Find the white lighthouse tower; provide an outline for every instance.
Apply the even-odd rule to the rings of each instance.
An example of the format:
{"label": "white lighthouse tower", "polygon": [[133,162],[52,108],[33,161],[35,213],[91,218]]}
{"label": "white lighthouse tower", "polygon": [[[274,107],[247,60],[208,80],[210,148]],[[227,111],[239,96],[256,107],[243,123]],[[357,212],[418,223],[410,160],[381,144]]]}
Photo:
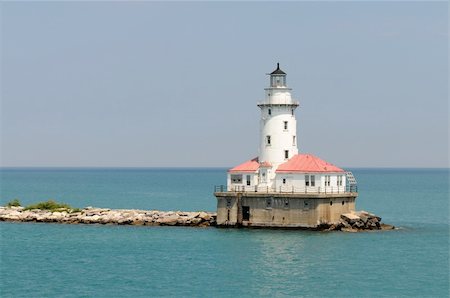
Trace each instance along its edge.
{"label": "white lighthouse tower", "polygon": [[297,142],[295,110],[300,104],[293,100],[291,94],[291,89],[287,87],[286,80],[286,73],[280,69],[279,63],[277,63],[277,68],[270,74],[270,84],[268,88],[265,88],[265,98],[263,102],[257,103],[261,110],[260,131],[260,150],[259,161],[261,165],[259,176],[261,186],[266,185],[270,187],[275,175],[275,169],[281,164],[285,162],[298,153]]}

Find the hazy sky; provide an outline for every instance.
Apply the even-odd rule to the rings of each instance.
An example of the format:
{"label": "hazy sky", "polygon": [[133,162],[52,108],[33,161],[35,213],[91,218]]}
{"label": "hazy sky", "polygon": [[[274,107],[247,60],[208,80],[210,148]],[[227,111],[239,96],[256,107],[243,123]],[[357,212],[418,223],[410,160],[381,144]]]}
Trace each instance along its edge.
{"label": "hazy sky", "polygon": [[448,2],[266,2],[196,3],[124,2],[37,2],[1,2],[1,166],[176,166],[232,166],[258,155],[259,110],[255,103],[263,98],[268,79],[265,74],[272,71],[278,62],[288,75],[287,80],[301,106],[297,111],[299,148],[301,152],[312,153],[341,167],[448,167],[449,114],[448,100]]}

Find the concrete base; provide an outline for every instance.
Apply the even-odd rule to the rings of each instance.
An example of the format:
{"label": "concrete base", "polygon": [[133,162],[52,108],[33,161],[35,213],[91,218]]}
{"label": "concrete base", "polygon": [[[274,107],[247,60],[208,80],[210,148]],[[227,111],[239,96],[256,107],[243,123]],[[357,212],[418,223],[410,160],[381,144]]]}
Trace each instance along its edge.
{"label": "concrete base", "polygon": [[216,192],[215,195],[217,199],[217,226],[222,227],[240,227],[283,228],[297,228],[316,229],[325,224],[331,224],[338,223],[341,214],[350,212],[355,210],[355,201],[358,193],[326,194],[262,193],[240,192]]}

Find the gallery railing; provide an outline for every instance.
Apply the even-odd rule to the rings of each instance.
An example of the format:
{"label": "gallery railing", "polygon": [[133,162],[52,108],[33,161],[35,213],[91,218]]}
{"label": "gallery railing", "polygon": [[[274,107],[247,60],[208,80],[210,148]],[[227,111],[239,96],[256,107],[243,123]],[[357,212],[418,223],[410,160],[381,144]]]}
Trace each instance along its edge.
{"label": "gallery railing", "polygon": [[358,193],[357,185],[337,186],[328,186],[324,187],[318,186],[309,186],[299,187],[289,186],[269,187],[237,185],[228,187],[225,185],[216,185],[213,192],[246,192],[269,193],[293,193],[316,194],[323,194],[330,193],[328,194],[351,193]]}

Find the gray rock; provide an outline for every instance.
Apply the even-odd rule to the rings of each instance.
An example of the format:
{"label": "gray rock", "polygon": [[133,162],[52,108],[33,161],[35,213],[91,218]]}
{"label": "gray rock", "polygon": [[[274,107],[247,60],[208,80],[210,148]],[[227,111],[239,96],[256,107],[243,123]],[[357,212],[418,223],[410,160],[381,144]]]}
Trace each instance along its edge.
{"label": "gray rock", "polygon": [[172,226],[177,224],[179,216],[175,215],[171,214],[173,215],[161,217],[156,220],[156,222],[162,225],[170,225]]}
{"label": "gray rock", "polygon": [[200,212],[198,216],[202,219],[206,221],[208,221],[212,218],[211,217],[208,213],[204,212]]}
{"label": "gray rock", "polygon": [[360,220],[360,217],[354,213],[345,213],[341,215],[341,218],[345,220],[346,221],[351,224],[355,223],[355,222]]}
{"label": "gray rock", "polygon": [[189,222],[191,223],[188,225],[195,226],[199,225],[202,221],[202,219],[198,217],[194,217],[196,218],[191,218]]}

